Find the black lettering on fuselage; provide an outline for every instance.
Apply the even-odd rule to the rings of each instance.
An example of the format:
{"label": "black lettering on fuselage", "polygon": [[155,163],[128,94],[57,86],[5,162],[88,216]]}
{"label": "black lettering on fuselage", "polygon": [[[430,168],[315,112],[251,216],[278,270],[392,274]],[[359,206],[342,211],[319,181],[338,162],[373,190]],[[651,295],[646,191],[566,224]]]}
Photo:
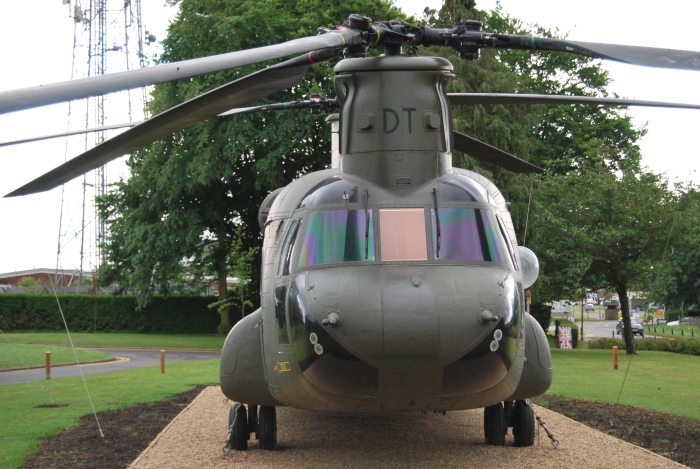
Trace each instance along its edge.
{"label": "black lettering on fuselage", "polygon": [[[399,116],[396,111],[390,108],[383,108],[383,130],[385,134],[389,134],[394,132],[398,128],[400,121]],[[387,123],[387,113],[393,114],[395,121],[394,125],[389,131]]]}
{"label": "black lettering on fuselage", "polygon": [[407,108],[406,107],[402,108],[403,111],[408,112],[408,126],[409,134],[413,133],[412,132],[412,124],[411,113],[417,110],[415,109],[417,108]]}

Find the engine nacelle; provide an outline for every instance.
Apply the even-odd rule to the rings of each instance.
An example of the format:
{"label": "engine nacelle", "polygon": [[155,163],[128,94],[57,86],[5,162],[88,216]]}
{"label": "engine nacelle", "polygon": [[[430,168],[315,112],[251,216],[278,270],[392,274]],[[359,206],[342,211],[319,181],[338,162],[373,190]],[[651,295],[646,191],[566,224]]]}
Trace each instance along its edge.
{"label": "engine nacelle", "polygon": [[220,383],[223,394],[233,401],[249,404],[258,405],[277,406],[281,405],[272,395],[267,386],[263,366],[260,325],[261,319],[261,310],[259,309],[240,320],[227,336],[222,352],[220,367]]}
{"label": "engine nacelle", "polygon": [[518,400],[535,397],[544,393],[550,387],[552,380],[552,364],[551,353],[546,335],[537,321],[531,315],[526,314],[524,323],[524,327],[526,332],[525,353],[526,361],[520,381],[514,393],[508,400]]}

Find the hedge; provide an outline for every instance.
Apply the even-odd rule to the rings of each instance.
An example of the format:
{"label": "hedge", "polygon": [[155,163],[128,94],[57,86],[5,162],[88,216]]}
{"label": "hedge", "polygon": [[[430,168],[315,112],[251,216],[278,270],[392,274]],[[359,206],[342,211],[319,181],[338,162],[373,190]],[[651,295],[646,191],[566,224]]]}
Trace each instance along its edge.
{"label": "hedge", "polygon": [[[657,351],[662,351],[676,353],[695,355],[700,355],[700,340],[694,339],[674,339],[662,338],[652,339],[643,339],[635,340],[635,344],[636,350]],[[600,338],[589,342],[589,349],[612,349],[614,345],[621,349],[625,349],[625,341],[615,338]]]}
{"label": "hedge", "polygon": [[[70,330],[74,332],[87,332],[95,330],[102,332],[134,332],[176,334],[183,333],[216,333],[221,320],[218,311],[207,307],[217,299],[209,297],[174,296],[168,297],[154,297],[146,307],[137,311],[137,298],[133,296],[122,296],[102,295],[96,296],[72,294],[74,295],[57,295]],[[0,327],[3,331],[22,330],[64,330],[55,295],[39,294],[1,294],[0,299]]]}

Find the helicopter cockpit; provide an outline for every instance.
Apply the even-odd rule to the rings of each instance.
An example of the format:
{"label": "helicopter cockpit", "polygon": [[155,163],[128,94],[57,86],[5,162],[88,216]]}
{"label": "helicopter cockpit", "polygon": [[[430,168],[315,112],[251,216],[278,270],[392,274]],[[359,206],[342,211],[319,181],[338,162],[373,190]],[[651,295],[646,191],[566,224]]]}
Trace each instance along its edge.
{"label": "helicopter cockpit", "polygon": [[[337,264],[354,263],[392,263],[396,262],[429,263],[491,262],[502,264],[509,256],[513,267],[517,270],[513,246],[500,215],[493,216],[490,208],[496,205],[494,198],[484,187],[464,175],[458,174],[442,183],[442,197],[436,212],[435,206],[413,207],[378,207],[378,222],[375,233],[375,213],[366,200],[369,194],[360,194],[356,184],[334,176],[319,183],[306,194],[297,208],[307,208],[309,212],[302,233],[299,220],[293,220],[288,228],[278,268],[278,275],[288,275],[298,249],[298,260],[291,270],[299,271]],[[375,234],[379,245],[379,250],[375,246]],[[429,254],[429,240],[433,247]]]}

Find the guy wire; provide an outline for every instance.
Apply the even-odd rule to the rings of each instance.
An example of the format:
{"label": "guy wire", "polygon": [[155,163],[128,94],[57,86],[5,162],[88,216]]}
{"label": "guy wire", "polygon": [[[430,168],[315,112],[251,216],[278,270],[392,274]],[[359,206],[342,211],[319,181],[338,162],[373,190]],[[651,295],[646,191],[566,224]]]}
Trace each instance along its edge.
{"label": "guy wire", "polygon": [[83,373],[82,368],[76,353],[75,349],[67,324],[66,320],[59,301],[53,281],[49,278],[58,306],[69,340],[79,370],[83,381],[84,385],[98,428],[101,437],[104,438],[104,434],[101,428],[91,396]]}

